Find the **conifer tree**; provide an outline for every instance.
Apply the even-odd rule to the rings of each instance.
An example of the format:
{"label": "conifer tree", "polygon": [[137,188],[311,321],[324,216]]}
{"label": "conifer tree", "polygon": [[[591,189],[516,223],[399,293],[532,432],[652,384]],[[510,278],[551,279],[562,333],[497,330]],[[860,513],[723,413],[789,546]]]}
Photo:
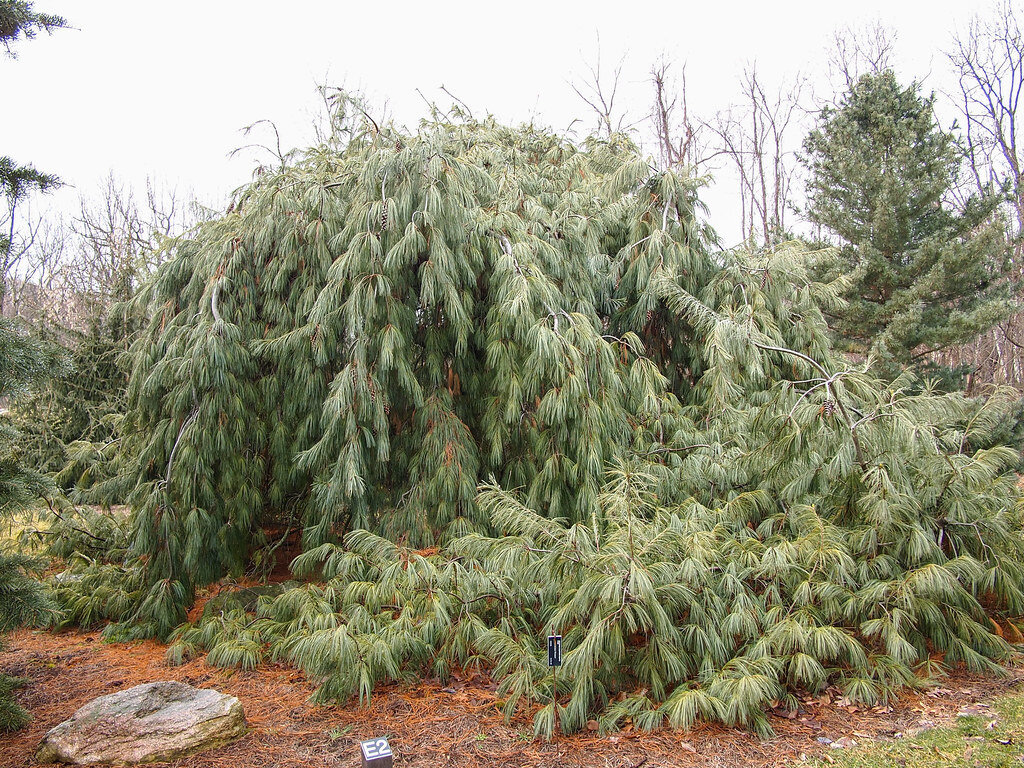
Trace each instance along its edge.
{"label": "conifer tree", "polygon": [[[23,329],[0,317],[0,404],[6,405],[12,397],[35,385],[60,368],[61,358],[52,348],[28,336]],[[0,551],[0,635],[25,624],[46,621],[53,617],[53,606],[41,584],[30,577],[30,573],[37,563],[23,553],[5,548]],[[9,521],[10,516],[22,511],[52,489],[51,483],[40,473],[20,460],[16,450],[18,436],[6,413],[0,413],[0,523]],[[32,190],[47,190],[58,183],[56,177],[38,171],[30,165],[19,165],[6,156],[0,158],[0,192],[10,219],[3,222],[9,225],[0,234],[0,308],[2,308],[13,238],[15,208]],[[40,28],[48,31],[66,25],[60,17],[34,12],[33,3],[3,0],[0,4],[0,41],[9,56],[14,56],[12,45],[23,37],[32,38]],[[0,732],[15,729],[25,722],[27,715],[12,698],[11,691],[20,681],[0,673]]]}
{"label": "conifer tree", "polygon": [[0,0],[0,42],[9,56],[17,55],[12,45],[24,39],[32,39],[41,31],[52,32],[53,30],[67,27],[67,21],[61,16],[35,11],[33,2],[22,0]]}
{"label": "conifer tree", "polygon": [[[205,650],[211,663],[249,668],[267,656],[297,663],[319,682],[322,699],[369,698],[376,683],[483,663],[497,679],[509,713],[537,702],[536,733],[579,729],[594,715],[609,730],[629,719],[642,728],[716,720],[767,732],[766,707],[835,684],[852,700],[873,703],[949,664],[988,670],[1007,656],[1006,640],[1024,606],[1014,452],[993,444],[1010,399],[1001,392],[981,401],[934,393],[905,376],[887,383],[833,350],[821,310],[835,310],[850,278],[823,283],[810,279],[806,253],[792,243],[759,253],[711,252],[692,179],[656,169],[621,135],[577,144],[532,126],[512,129],[490,121],[434,119],[413,134],[374,125],[340,146],[316,147],[246,188],[228,214],[169,244],[174,254],[139,295],[153,318],[134,346],[126,440],[135,459],[131,554],[125,562],[91,566],[57,593],[74,621],[114,620],[113,633],[173,633],[172,662]],[[301,527],[305,551],[291,565],[297,575],[315,579],[247,612],[226,610],[195,625],[181,624],[196,588],[246,566],[272,527]],[[541,638],[552,631],[566,637],[565,667],[556,682],[541,660]]]}
{"label": "conifer tree", "polygon": [[924,360],[930,353],[973,338],[1007,317],[1013,308],[1008,270],[1009,249],[996,214],[998,198],[973,196],[959,207],[953,200],[961,154],[954,136],[938,127],[933,110],[933,97],[922,97],[917,83],[903,89],[891,69],[865,75],[855,82],[838,107],[825,109],[818,126],[805,140],[808,180],[808,217],[839,243],[837,257],[825,266],[825,275],[849,274],[852,279],[844,295],[847,305],[829,317],[838,345],[848,351],[874,355],[882,365],[901,366]]}
{"label": "conifer tree", "polygon": [[[589,515],[606,465],[659,405],[665,381],[630,328],[661,322],[642,271],[623,269],[621,297],[609,290],[610,254],[637,242],[637,256],[706,270],[690,181],[670,175],[657,176],[625,139],[578,148],[538,129],[511,130],[492,123],[438,124],[410,137],[390,130],[363,135],[339,153],[318,148],[296,165],[266,176],[243,194],[231,214],[172,244],[176,255],[142,294],[154,317],[137,346],[131,389],[130,432],[138,435],[137,552],[148,555],[155,601],[187,602],[194,586],[244,567],[266,524],[301,525],[307,546],[334,540],[353,527],[374,527],[417,544],[489,528],[475,501],[477,484],[492,474],[511,487],[527,486],[532,502],[575,520]],[[686,353],[667,344],[659,351],[687,376]],[[175,612],[158,621],[164,629],[175,625]]]}
{"label": "conifer tree", "polygon": [[[11,260],[16,210],[19,204],[33,191],[45,191],[59,185],[59,179],[55,176],[38,170],[30,164],[19,164],[9,157],[0,155],[0,191],[7,209],[0,223],[6,225],[0,229],[0,309],[2,309]],[[17,54],[12,46],[23,39],[32,39],[41,29],[49,32],[68,25],[62,17],[34,11],[34,3],[21,0],[0,0],[0,41],[8,57],[13,57]]]}
{"label": "conifer tree", "polygon": [[[9,546],[0,548],[0,636],[14,628],[27,624],[48,622],[54,616],[54,607],[41,583],[31,577],[39,561]],[[25,332],[6,320],[0,320],[0,402],[6,402],[12,396],[40,382],[60,367],[61,357],[50,347],[30,338]],[[6,414],[0,416],[0,523],[9,524],[12,516],[24,511],[54,489],[49,479],[20,460],[17,450],[18,435]],[[0,673],[0,731],[12,730],[24,724],[28,715],[12,700],[11,691],[18,681]]]}

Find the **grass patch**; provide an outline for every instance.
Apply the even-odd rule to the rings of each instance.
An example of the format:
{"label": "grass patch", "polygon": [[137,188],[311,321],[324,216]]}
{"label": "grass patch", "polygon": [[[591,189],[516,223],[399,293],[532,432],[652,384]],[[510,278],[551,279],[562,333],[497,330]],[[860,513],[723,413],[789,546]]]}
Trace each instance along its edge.
{"label": "grass patch", "polygon": [[14,547],[32,554],[43,547],[43,533],[51,527],[53,520],[53,516],[44,506],[21,511],[0,520],[0,549]]}
{"label": "grass patch", "polygon": [[961,711],[971,712],[970,716],[958,716],[954,724],[929,730],[914,737],[882,742],[864,743],[856,747],[830,751],[827,756],[814,762],[816,766],[838,766],[842,768],[958,768],[1020,768],[1024,765],[1024,690],[1019,689],[991,701],[989,708],[974,706]]}

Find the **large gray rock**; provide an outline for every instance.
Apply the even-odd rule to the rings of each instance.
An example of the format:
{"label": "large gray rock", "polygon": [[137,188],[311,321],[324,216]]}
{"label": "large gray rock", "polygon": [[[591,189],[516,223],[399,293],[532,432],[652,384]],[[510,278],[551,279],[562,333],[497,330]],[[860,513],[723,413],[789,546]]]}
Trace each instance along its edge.
{"label": "large gray rock", "polygon": [[71,718],[50,730],[42,740],[35,759],[42,763],[66,763],[79,764],[102,763],[125,764],[173,760],[179,757],[226,744],[244,734],[246,729],[242,705],[237,698],[209,689],[197,689],[180,682],[166,681],[145,684],[95,699],[77,710]]}

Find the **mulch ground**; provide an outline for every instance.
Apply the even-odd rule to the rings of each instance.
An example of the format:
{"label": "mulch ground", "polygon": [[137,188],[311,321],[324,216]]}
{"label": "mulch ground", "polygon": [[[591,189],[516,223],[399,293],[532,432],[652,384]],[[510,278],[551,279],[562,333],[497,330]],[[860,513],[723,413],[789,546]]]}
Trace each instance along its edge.
{"label": "mulch ground", "polygon": [[173,668],[164,662],[165,647],[154,642],[105,644],[97,633],[71,632],[56,634],[24,630],[10,635],[7,650],[0,655],[0,672],[30,678],[31,684],[17,694],[34,719],[23,731],[0,736],[0,767],[13,768],[36,765],[32,756],[44,733],[91,699],[145,682],[174,679],[199,687],[212,687],[240,698],[252,731],[234,744],[168,764],[180,768],[300,768],[359,765],[358,741],[386,734],[395,750],[395,766],[478,766],[659,768],[672,766],[745,767],[788,766],[813,755],[829,754],[820,739],[885,739],[950,722],[963,707],[995,696],[1024,681],[1024,670],[1016,670],[1005,679],[952,676],[941,689],[907,695],[891,706],[863,709],[840,705],[834,693],[806,702],[799,712],[771,716],[776,736],[764,742],[745,732],[717,726],[701,726],[688,733],[665,731],[646,734],[629,729],[606,737],[589,732],[546,742],[532,741],[528,716],[506,725],[495,704],[494,685],[483,675],[470,675],[443,686],[436,682],[378,687],[369,706],[314,706],[308,702],[315,686],[299,671],[272,663],[251,672],[215,669],[198,660]]}

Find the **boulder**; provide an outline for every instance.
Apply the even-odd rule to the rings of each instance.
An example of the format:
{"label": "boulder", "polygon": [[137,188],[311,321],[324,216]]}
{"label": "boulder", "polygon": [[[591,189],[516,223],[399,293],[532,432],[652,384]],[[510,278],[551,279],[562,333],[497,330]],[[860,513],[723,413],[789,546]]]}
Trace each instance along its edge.
{"label": "boulder", "polygon": [[89,764],[93,763],[130,764],[170,760],[229,743],[247,731],[241,702],[236,698],[211,689],[198,689],[177,681],[163,681],[144,684],[97,698],[77,710],[72,718],[57,725],[44,736],[36,755],[37,762],[45,763]]}

